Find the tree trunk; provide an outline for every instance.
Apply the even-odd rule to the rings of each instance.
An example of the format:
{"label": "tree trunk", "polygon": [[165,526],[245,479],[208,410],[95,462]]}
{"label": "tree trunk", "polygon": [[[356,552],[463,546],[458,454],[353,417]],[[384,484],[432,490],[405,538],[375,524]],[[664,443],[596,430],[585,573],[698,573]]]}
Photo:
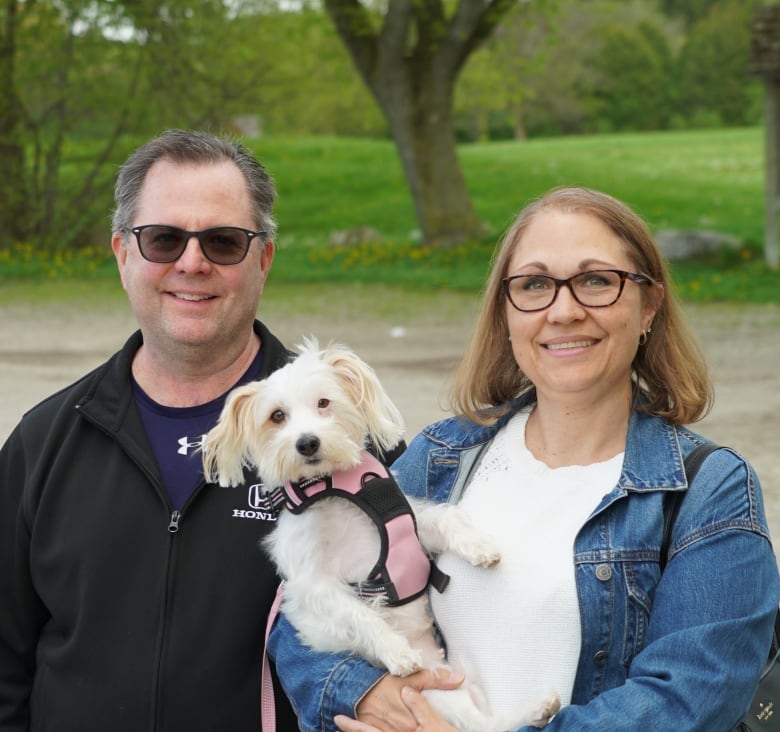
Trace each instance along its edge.
{"label": "tree trunk", "polygon": [[518,141],[525,140],[527,139],[527,132],[524,119],[524,105],[519,102],[513,105],[514,135],[514,139]]}
{"label": "tree trunk", "polygon": [[412,196],[424,240],[429,245],[448,246],[482,234],[483,228],[474,211],[457,156],[453,120],[453,97],[457,76],[469,55],[488,37],[516,0],[458,0],[456,5],[438,0],[389,0],[380,30],[376,32],[370,11],[357,0],[325,0],[325,6],[365,83],[379,104],[388,122]]}
{"label": "tree trunk", "polygon": [[435,82],[433,74],[427,73],[412,80],[412,74],[400,74],[374,91],[388,122],[412,197],[423,240],[430,246],[450,246],[483,233],[483,228],[475,213],[457,155],[452,114],[453,104],[451,83]]}
{"label": "tree trunk", "polygon": [[780,199],[780,82],[773,78],[766,78],[764,82],[765,104],[765,210],[765,231],[764,246],[765,262],[770,269],[777,270],[780,265]]}

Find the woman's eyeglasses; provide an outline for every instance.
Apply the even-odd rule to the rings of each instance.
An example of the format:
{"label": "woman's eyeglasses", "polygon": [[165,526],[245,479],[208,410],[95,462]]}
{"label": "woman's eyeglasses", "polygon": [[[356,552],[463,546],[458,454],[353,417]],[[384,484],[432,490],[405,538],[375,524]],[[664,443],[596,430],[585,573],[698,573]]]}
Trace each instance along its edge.
{"label": "woman's eyeglasses", "polygon": [[555,300],[561,287],[566,286],[579,304],[590,308],[607,307],[618,301],[627,280],[640,284],[652,284],[652,279],[645,275],[618,270],[609,269],[582,272],[566,279],[560,279],[538,274],[517,275],[504,278],[502,282],[506,296],[514,308],[523,312],[530,312],[542,310],[551,306]]}

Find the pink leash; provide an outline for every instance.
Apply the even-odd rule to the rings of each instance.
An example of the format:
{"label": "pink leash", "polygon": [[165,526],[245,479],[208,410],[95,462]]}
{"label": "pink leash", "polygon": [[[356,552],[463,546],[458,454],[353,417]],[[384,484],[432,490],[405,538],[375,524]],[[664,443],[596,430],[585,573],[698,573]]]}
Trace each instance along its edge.
{"label": "pink leash", "polygon": [[266,627],[261,676],[261,732],[276,732],[276,727],[274,688],[266,649],[271,628],[279,612],[282,599],[282,593],[283,583],[278,588],[268,616]]}

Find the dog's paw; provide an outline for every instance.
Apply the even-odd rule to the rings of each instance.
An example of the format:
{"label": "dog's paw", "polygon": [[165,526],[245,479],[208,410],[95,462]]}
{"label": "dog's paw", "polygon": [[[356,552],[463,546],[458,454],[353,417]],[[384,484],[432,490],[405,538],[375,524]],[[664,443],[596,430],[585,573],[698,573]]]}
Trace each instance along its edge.
{"label": "dog's paw", "polygon": [[530,709],[531,726],[541,728],[547,725],[552,717],[560,710],[560,700],[556,692],[549,692],[546,696],[540,699]]}
{"label": "dog's paw", "polygon": [[467,539],[456,543],[452,548],[453,551],[474,566],[488,568],[496,566],[501,561],[501,551],[497,545],[491,541],[483,538],[475,539],[469,540]]}
{"label": "dog's paw", "polygon": [[422,653],[409,647],[404,650],[396,652],[390,656],[383,659],[383,665],[387,668],[391,675],[403,677],[411,674],[419,670],[423,667],[422,658]]}
{"label": "dog's paw", "polygon": [[472,565],[486,568],[490,568],[495,566],[501,562],[501,551],[497,546],[489,542],[484,542],[479,545],[478,550],[472,557]]}

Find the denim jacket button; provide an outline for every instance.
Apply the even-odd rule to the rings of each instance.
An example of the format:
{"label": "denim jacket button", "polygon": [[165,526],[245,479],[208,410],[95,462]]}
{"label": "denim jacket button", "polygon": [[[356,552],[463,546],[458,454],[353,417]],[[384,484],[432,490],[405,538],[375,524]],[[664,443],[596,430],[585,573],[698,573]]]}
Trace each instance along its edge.
{"label": "denim jacket button", "polygon": [[607,564],[601,564],[596,567],[595,574],[597,579],[603,582],[610,580],[612,576],[612,572],[611,567]]}
{"label": "denim jacket button", "polygon": [[593,658],[593,661],[596,666],[602,667],[606,664],[608,657],[608,652],[601,650],[596,653]]}

